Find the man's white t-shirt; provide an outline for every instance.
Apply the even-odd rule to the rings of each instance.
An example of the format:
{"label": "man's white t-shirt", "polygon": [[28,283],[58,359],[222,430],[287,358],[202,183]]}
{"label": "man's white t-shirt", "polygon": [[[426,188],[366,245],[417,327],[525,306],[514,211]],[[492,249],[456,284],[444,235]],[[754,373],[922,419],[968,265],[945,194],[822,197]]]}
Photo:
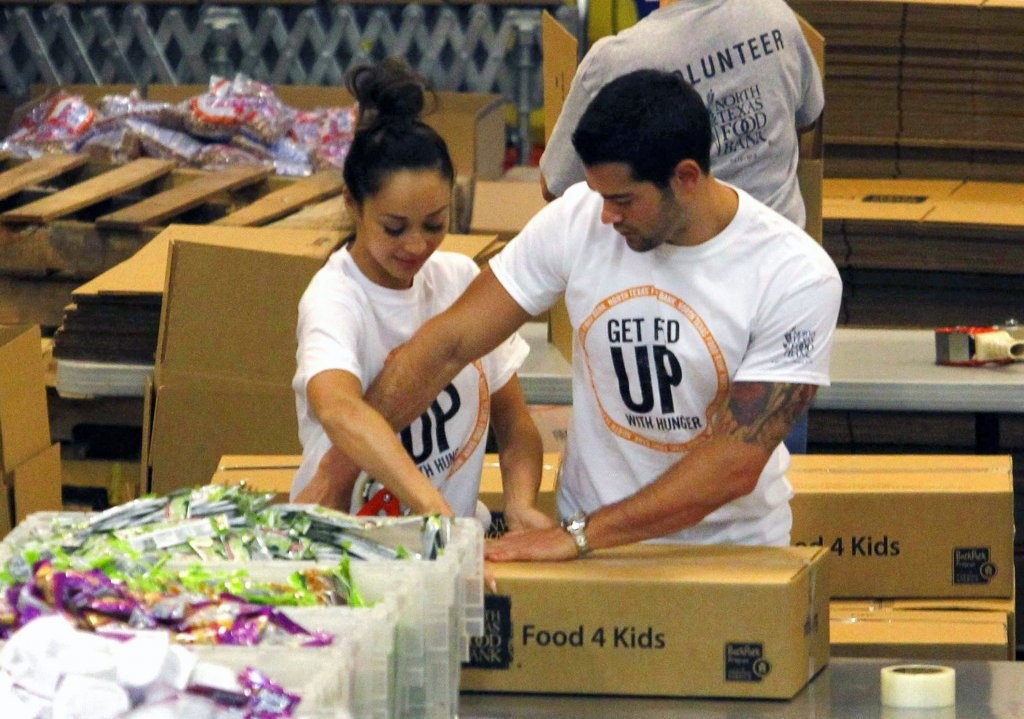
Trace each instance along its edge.
{"label": "man's white t-shirt", "polygon": [[[600,220],[603,199],[581,182],[539,212],[518,236],[490,263],[495,276],[523,309],[534,315],[551,306],[563,291],[573,331],[573,411],[560,481],[559,506],[564,516],[580,510],[589,512],[632,495],[660,475],[694,446],[708,437],[715,409],[727,399],[732,382],[776,382],[827,385],[832,340],[842,293],[838,271],[826,252],[802,230],[740,190],[737,215],[721,234],[696,247],[662,246],[644,254],[630,250],[622,236]],[[785,478],[790,456],[781,443],[768,462],[753,492],[714,511],[700,524],[667,538],[672,541],[700,543],[788,544],[790,486]]]}
{"label": "man's white t-shirt", "polygon": [[[375,284],[360,271],[346,247],[335,252],[309,284],[299,304],[297,370],[293,379],[303,460],[292,485],[292,497],[307,484],[332,443],[309,406],[305,390],[310,379],[326,370],[345,370],[359,378],[365,391],[378,375],[391,351],[409,339],[426,321],[449,307],[479,272],[475,263],[463,254],[435,252],[414,279],[411,289],[394,290]],[[463,369],[420,417],[399,433],[404,446],[421,471],[431,480],[459,516],[475,516],[489,420],[490,395],[503,387],[520,367],[528,352],[528,344],[516,334],[488,355]]]}

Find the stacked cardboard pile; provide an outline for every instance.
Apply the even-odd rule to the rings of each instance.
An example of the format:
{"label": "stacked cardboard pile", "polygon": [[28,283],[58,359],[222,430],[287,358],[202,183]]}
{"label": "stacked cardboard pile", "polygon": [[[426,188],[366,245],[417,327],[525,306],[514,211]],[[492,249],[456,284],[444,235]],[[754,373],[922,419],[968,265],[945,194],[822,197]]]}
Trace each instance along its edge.
{"label": "stacked cardboard pile", "polygon": [[1024,160],[1024,130],[1018,120],[1024,108],[1024,91],[1017,80],[1024,65],[1024,52],[1018,40],[1024,27],[1024,8],[1018,3],[999,0],[938,1],[794,0],[790,4],[825,35],[828,45],[828,70],[825,77],[827,105],[825,117],[827,172],[830,176],[943,177],[995,180],[1018,179]]}
{"label": "stacked cardboard pile", "polygon": [[795,455],[789,477],[794,487],[792,540],[794,544],[825,547],[831,551],[830,582],[832,599],[830,626],[832,653],[837,656],[897,657],[915,659],[1014,659],[1016,651],[1012,463],[1007,456],[943,455]]}
{"label": "stacked cardboard pile", "polygon": [[15,524],[33,512],[58,510],[61,506],[61,474],[60,445],[51,442],[46,396],[40,332],[38,326],[18,326],[0,325],[0,537],[7,534]]}
{"label": "stacked cardboard pile", "polygon": [[1024,222],[1024,185],[952,180],[827,180],[823,204],[824,244],[844,277],[844,297],[840,323],[861,326],[934,327],[956,325],[991,325],[1021,314],[1020,296],[1024,290],[1024,248],[1019,241]]}
{"label": "stacked cardboard pile", "polygon": [[159,237],[152,240],[135,254],[77,288],[72,294],[72,302],[64,309],[64,318],[54,335],[54,354],[57,370],[56,386],[60,393],[71,395],[140,396],[151,372],[159,325],[159,316],[167,253],[167,240]]}

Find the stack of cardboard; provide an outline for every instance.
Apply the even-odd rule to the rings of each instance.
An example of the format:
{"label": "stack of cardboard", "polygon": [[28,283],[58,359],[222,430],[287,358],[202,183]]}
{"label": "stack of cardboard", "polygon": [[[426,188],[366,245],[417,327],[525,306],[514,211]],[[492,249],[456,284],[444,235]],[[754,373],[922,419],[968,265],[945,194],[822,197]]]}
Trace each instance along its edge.
{"label": "stack of cardboard", "polygon": [[831,553],[830,582],[832,599],[830,627],[833,656],[899,657],[909,659],[1013,659],[1016,652],[1012,462],[1007,456],[947,455],[795,455],[789,477],[794,487],[792,540],[794,544],[827,547]]}
{"label": "stack of cardboard", "polygon": [[0,538],[16,524],[33,512],[59,510],[61,506],[61,474],[60,445],[51,441],[47,406],[41,337],[38,326],[14,326],[0,325]]}
{"label": "stack of cardboard", "polygon": [[884,143],[897,135],[899,124],[899,67],[901,18],[904,11],[900,3],[884,3],[867,1],[833,3],[830,8],[825,2],[803,1],[791,2],[791,6],[824,36],[828,53],[827,71],[824,75],[826,103],[825,128],[828,137],[856,137],[866,144]]}
{"label": "stack of cardboard", "polygon": [[1024,53],[1018,41],[1024,24],[1024,7],[1010,0],[908,0],[795,0],[789,4],[822,31],[828,41],[829,65],[825,80],[827,104],[826,114],[827,172],[830,176],[951,177],[986,180],[1012,180],[1019,177],[1024,160],[1024,130],[1018,120],[1024,108],[1024,94],[1017,81],[1024,64]]}
{"label": "stack of cardboard", "polygon": [[1024,251],[1019,240],[1024,221],[1024,185],[953,180],[849,180],[827,179],[824,186],[824,244],[844,277],[844,298],[840,324],[867,326],[937,327],[955,325],[991,325],[1019,315],[1021,294],[1024,290]]}
{"label": "stack of cardboard", "polygon": [[140,395],[154,361],[167,251],[167,239],[159,236],[146,244],[135,254],[76,289],[72,294],[72,303],[65,308],[62,324],[54,334],[54,355],[57,366],[57,390],[67,394]]}

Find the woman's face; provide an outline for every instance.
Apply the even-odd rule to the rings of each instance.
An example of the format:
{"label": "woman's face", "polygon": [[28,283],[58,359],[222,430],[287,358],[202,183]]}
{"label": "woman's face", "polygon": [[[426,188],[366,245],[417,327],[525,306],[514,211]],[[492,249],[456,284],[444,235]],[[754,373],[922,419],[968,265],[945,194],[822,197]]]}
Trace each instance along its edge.
{"label": "woman's face", "polygon": [[376,195],[365,197],[361,208],[348,203],[355,220],[356,236],[350,251],[357,265],[368,278],[380,285],[394,290],[412,287],[413,278],[442,241],[448,230],[451,188],[448,180],[435,169],[400,170],[389,177]]}

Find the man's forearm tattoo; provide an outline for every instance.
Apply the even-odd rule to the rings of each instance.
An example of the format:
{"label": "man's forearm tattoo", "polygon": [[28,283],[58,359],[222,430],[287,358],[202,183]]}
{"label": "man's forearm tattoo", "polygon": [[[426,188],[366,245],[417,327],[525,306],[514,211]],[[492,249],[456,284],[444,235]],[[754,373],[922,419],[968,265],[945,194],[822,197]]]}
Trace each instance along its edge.
{"label": "man's forearm tattoo", "polygon": [[742,441],[753,444],[761,444],[767,448],[773,447],[785,437],[794,421],[810,403],[814,396],[816,389],[815,385],[746,382],[733,385],[725,412],[719,415],[718,429],[734,435]]}

